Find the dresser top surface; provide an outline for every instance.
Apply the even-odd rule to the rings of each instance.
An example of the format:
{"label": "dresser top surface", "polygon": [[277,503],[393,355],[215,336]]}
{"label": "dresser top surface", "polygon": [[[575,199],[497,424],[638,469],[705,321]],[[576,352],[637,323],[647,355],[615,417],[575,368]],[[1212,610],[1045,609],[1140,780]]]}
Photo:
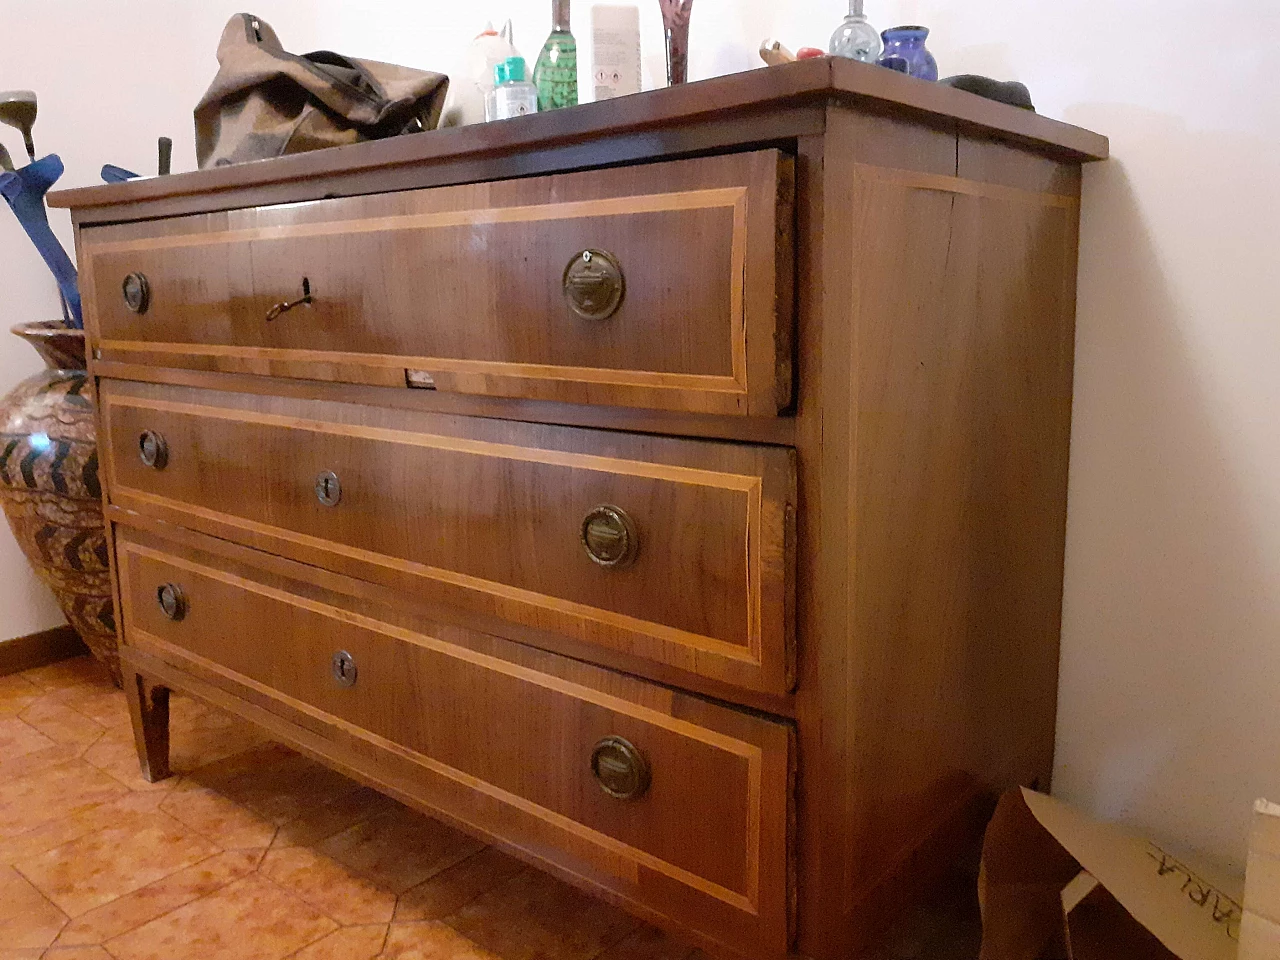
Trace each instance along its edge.
{"label": "dresser top surface", "polygon": [[992,137],[1065,162],[1085,162],[1108,157],[1108,139],[1087,130],[945,86],[920,81],[897,72],[840,58],[815,58],[501,122],[446,129],[207,170],[55,192],[49,195],[49,205],[81,210],[226,191],[424,163],[434,163],[544,149],[718,117],[735,112],[786,107],[826,100],[865,106],[925,124],[952,124],[962,132]]}

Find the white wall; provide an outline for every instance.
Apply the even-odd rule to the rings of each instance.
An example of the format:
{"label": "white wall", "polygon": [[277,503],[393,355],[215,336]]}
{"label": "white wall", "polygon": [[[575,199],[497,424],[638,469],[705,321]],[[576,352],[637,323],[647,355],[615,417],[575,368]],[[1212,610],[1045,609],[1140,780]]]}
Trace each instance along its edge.
{"label": "white wall", "polygon": [[[1018,0],[867,0],[873,23],[924,22],[944,73],[979,71],[1028,83],[1042,112],[1109,134],[1116,159],[1086,174],[1056,790],[1069,800],[1239,866],[1248,806],[1257,794],[1280,796],[1280,330],[1276,314],[1280,268],[1280,86],[1274,79],[1280,7],[1271,0],[1226,0],[1210,6],[1181,0],[1085,0],[1071,5]],[[216,68],[212,53],[222,25],[239,3],[120,0],[113,4],[50,1],[25,7],[21,30],[6,29],[0,41],[0,87],[35,87],[42,97],[37,146],[63,154],[70,184],[92,183],[103,161],[150,172],[158,134],[174,136],[176,170],[194,166],[190,112]],[[548,28],[549,0],[361,4],[264,0],[253,6],[295,51],[321,48],[445,70],[486,18],[514,17],[519,48],[532,61]],[[791,47],[823,44],[843,12],[841,0],[697,0],[693,15],[691,74],[693,79],[753,67],[758,40],[771,34]],[[9,322],[55,315],[56,293],[7,214],[0,214],[0,282]],[[53,606],[34,589],[8,540],[0,536],[0,637],[54,623]],[[660,81],[663,71],[656,0],[641,0],[648,86]],[[0,340],[0,389],[39,365],[27,347]],[[578,0],[573,17],[580,43],[587,38],[587,2]],[[0,133],[16,155],[15,136]]]}

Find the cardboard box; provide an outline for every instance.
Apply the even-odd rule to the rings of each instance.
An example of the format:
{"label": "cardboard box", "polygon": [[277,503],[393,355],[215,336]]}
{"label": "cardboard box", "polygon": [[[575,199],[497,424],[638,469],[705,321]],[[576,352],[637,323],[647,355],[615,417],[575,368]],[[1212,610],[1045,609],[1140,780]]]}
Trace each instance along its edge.
{"label": "cardboard box", "polygon": [[[1045,957],[1078,960],[1236,960],[1244,914],[1240,883],[1111,825],[1096,822],[1051,797],[1025,790],[1008,792],[1000,802],[985,838],[979,888],[983,917],[982,960],[1041,960]],[[1268,863],[1259,858],[1261,875],[1280,883],[1280,858]],[[1267,838],[1276,844],[1271,849],[1280,853],[1280,819],[1268,824]],[[1259,930],[1277,920],[1271,914],[1259,914]],[[1246,960],[1280,960],[1280,955],[1263,952]]]}
{"label": "cardboard box", "polygon": [[1243,917],[1240,935],[1239,960],[1280,960],[1280,806],[1260,799],[1256,804],[1247,867]]}

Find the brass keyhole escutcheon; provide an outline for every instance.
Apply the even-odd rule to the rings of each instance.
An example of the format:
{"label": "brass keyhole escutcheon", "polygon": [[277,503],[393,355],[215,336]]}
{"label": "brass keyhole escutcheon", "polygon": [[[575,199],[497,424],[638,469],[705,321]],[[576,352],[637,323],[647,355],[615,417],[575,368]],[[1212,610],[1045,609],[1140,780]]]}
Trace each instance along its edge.
{"label": "brass keyhole escutcheon", "polygon": [[354,659],[351,654],[345,651],[336,651],[331,658],[331,666],[333,678],[339,687],[349,688],[355,685],[358,671]]}
{"label": "brass keyhole escutcheon", "polygon": [[636,799],[643,795],[650,785],[650,770],[646,759],[639,749],[622,737],[610,736],[600,740],[593,749],[590,760],[592,773],[602,790],[611,797],[624,800]]}
{"label": "brass keyhole escutcheon", "polygon": [[325,471],[318,475],[315,482],[315,492],[318,500],[322,505],[332,507],[337,505],[341,501],[342,491],[340,480],[333,471]]}
{"label": "brass keyhole escutcheon", "polygon": [[589,320],[603,320],[612,316],[618,309],[625,294],[625,279],[619,260],[607,251],[596,249],[586,249],[575,255],[566,266],[563,276],[563,292],[568,305],[577,315]]}
{"label": "brass keyhole escutcheon", "polygon": [[131,272],[124,279],[122,283],[122,294],[126,307],[132,312],[138,314],[145,313],[149,306],[150,296],[149,283],[145,275],[139,272]]}
{"label": "brass keyhole escutcheon", "polygon": [[158,470],[164,469],[167,464],[168,454],[167,443],[161,434],[147,429],[139,437],[139,453],[141,461],[148,467]]}
{"label": "brass keyhole escutcheon", "polygon": [[618,507],[610,505],[600,505],[591,510],[583,520],[580,535],[588,556],[596,563],[605,567],[615,568],[627,566],[634,561],[639,549],[639,534],[634,522],[627,513]]}
{"label": "brass keyhole escutcheon", "polygon": [[178,585],[173,583],[165,583],[157,589],[157,601],[164,615],[172,621],[177,622],[183,620],[187,612],[187,601],[184,593]]}

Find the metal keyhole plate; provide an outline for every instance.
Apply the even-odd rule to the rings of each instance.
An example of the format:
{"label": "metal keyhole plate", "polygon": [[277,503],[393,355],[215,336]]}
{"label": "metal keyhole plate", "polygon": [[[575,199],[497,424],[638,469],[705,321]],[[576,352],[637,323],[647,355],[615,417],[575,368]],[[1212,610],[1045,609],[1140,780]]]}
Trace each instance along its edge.
{"label": "metal keyhole plate", "polygon": [[338,651],[333,654],[331,662],[332,672],[335,682],[341,687],[348,688],[355,685],[358,671],[353,657],[347,651]]}
{"label": "metal keyhole plate", "polygon": [[341,501],[342,491],[340,480],[333,471],[325,471],[318,475],[315,482],[315,491],[318,501],[323,505],[331,507],[335,506]]}

